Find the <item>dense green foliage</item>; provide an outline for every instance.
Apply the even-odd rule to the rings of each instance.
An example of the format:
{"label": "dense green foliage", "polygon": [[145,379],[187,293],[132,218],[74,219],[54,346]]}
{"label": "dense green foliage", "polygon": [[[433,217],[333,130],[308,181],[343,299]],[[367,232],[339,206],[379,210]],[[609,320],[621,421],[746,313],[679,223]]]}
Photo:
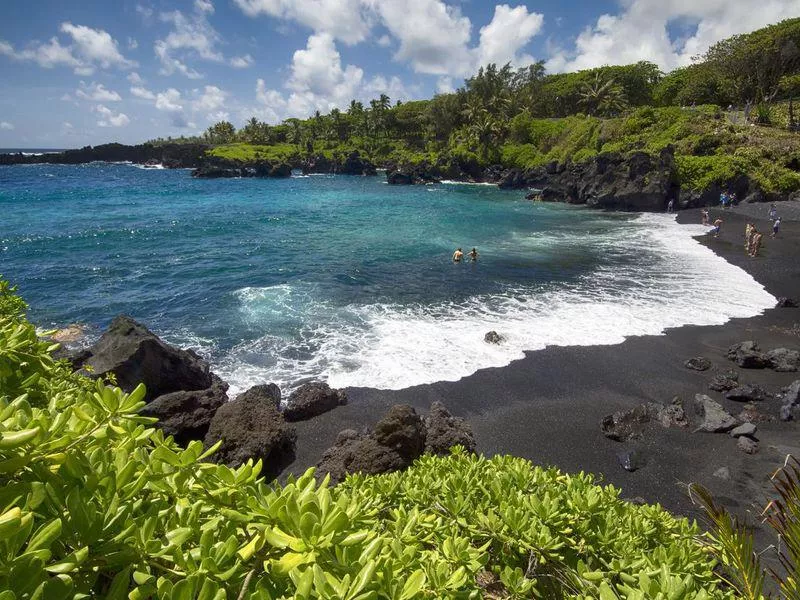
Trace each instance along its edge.
{"label": "dense green foliage", "polygon": [[5,283],[0,292],[0,366],[0,599],[143,598],[194,600],[294,598],[386,599],[435,598],[721,598],[730,596],[719,584],[710,553],[695,525],[670,515],[657,506],[637,506],[621,500],[615,487],[597,487],[591,475],[567,475],[511,457],[472,457],[458,450],[448,458],[424,457],[406,472],[380,476],[352,476],[336,488],[315,480],[313,470],[283,485],[269,484],[259,475],[261,464],[249,462],[236,470],[205,461],[215,452],[194,441],[184,450],[153,427],[153,420],[138,415],[145,392],[141,386],[131,393],[74,375],[50,358],[48,345],[38,340]]}

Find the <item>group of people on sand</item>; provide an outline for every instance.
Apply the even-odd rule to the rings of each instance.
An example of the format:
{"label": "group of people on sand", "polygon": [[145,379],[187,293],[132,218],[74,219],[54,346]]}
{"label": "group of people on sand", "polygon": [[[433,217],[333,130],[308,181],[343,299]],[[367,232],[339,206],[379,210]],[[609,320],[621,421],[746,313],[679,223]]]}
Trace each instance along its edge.
{"label": "group of people on sand", "polygon": [[[465,260],[465,256],[463,252],[461,247],[458,247],[453,254],[452,258],[453,262],[457,263],[461,262]],[[474,246],[471,251],[466,255],[470,262],[476,262],[478,258],[478,252]]]}
{"label": "group of people on sand", "polygon": [[744,246],[746,251],[749,256],[753,257],[757,256],[762,244],[763,234],[759,232],[755,225],[749,222],[747,222],[745,230],[745,239]]}
{"label": "group of people on sand", "polygon": [[720,194],[720,204],[723,209],[736,204],[737,198],[736,194],[732,192],[731,193],[724,191]]}

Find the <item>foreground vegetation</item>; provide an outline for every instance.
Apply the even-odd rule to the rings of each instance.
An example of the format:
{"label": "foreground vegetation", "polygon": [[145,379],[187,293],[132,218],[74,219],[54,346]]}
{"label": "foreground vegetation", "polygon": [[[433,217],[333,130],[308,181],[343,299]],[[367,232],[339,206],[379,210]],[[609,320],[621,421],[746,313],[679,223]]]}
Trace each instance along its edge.
{"label": "foreground vegetation", "polygon": [[714,560],[697,527],[654,506],[639,506],[622,501],[616,488],[596,486],[591,475],[566,475],[513,457],[472,457],[458,450],[448,458],[424,457],[406,472],[380,476],[352,476],[338,487],[316,482],[312,471],[283,485],[269,484],[259,475],[261,464],[249,462],[236,470],[209,462],[215,450],[194,442],[182,449],[153,426],[153,421],[138,415],[145,392],[141,386],[128,395],[105,382],[89,382],[51,359],[49,343],[41,341],[23,315],[24,305],[3,282],[0,297],[0,599],[147,598],[191,600],[298,598],[398,599],[421,598],[721,598],[734,596],[719,585]]}
{"label": "foreground vegetation", "polygon": [[800,94],[800,17],[719,42],[693,65],[665,74],[649,62],[548,75],[541,62],[519,70],[488,64],[454,93],[437,95],[433,99],[395,104],[384,94],[365,105],[354,99],[345,112],[337,109],[305,119],[289,119],[274,127],[253,118],[238,130],[229,122],[216,123],[202,137],[193,140],[216,145],[211,155],[241,161],[265,160],[296,163],[315,155],[340,160],[354,151],[378,165],[442,165],[470,165],[474,171],[495,163],[508,167],[531,168],[553,162],[582,162],[604,152],[643,150],[656,154],[671,143],[677,149],[679,182],[690,189],[703,189],[715,183],[725,183],[744,173],[754,177],[764,192],[784,193],[800,188],[800,143],[793,99]]}

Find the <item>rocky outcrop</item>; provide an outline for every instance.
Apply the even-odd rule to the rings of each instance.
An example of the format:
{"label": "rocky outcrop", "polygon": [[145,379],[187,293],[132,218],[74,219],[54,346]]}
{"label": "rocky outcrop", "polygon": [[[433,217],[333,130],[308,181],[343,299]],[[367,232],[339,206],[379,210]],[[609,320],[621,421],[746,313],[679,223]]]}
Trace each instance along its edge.
{"label": "rocky outcrop", "polygon": [[129,162],[146,165],[160,164],[167,168],[196,168],[202,161],[208,146],[201,144],[172,144],[154,145],[150,144],[130,145],[112,143],[96,146],[87,146],[80,149],[67,150],[63,152],[38,155],[8,154],[0,154],[0,165],[31,164],[81,164],[98,161],[113,162]]}
{"label": "rocky outcrop", "polygon": [[797,413],[800,406],[800,380],[796,380],[782,391],[782,403],[779,414],[781,421],[787,421],[799,418],[798,417]]}
{"label": "rocky outcrop", "polygon": [[460,445],[469,451],[474,451],[475,444],[471,429],[463,419],[453,417],[441,403],[435,402],[424,421],[410,405],[393,405],[387,415],[376,424],[373,431],[366,430],[360,433],[353,430],[341,431],[335,445],[326,451],[317,466],[317,475],[330,474],[332,481],[339,482],[349,473],[377,474],[404,469],[425,452],[436,454],[446,454],[453,445]]}
{"label": "rocky outcrop", "polygon": [[307,157],[301,161],[300,166],[304,174],[320,173],[331,174],[362,175],[374,175],[377,173],[376,166],[369,160],[361,156],[358,151],[354,151],[345,157],[336,156],[332,159],[320,154]]}
{"label": "rocky outcrop", "polygon": [[212,156],[206,156],[192,173],[192,177],[208,179],[223,178],[246,178],[250,177],[269,178],[285,178],[291,176],[292,168],[291,164],[278,162],[273,163],[265,160],[260,160],[245,162]]}
{"label": "rocky outcrop", "polygon": [[290,422],[309,419],[334,409],[339,406],[347,403],[347,396],[344,391],[332,389],[327,383],[307,383],[290,394],[283,412],[285,419]]}
{"label": "rocky outcrop", "polygon": [[208,431],[210,424],[218,409],[228,401],[227,393],[228,385],[212,373],[213,384],[205,390],[178,391],[160,396],[149,403],[141,410],[140,414],[158,419],[156,426],[163,430],[165,434],[173,436],[179,444],[184,445],[193,440],[203,441]]}
{"label": "rocky outcrop", "polygon": [[553,164],[525,171],[511,169],[505,172],[498,184],[501,188],[516,189],[528,187],[542,190],[540,195],[543,201],[555,201],[586,205],[597,208],[640,211],[664,211],[670,199],[676,201],[678,193],[677,175],[673,148],[667,147],[657,157],[641,151],[626,156],[616,153],[601,154],[585,162],[560,166]]}
{"label": "rocky outcrop", "polygon": [[178,391],[204,390],[212,386],[213,381],[208,364],[192,351],[183,350],[165,343],[145,327],[128,316],[122,315],[115,318],[96,344],[90,350],[91,356],[84,365],[86,375],[99,378],[111,373],[115,376],[117,384],[124,390],[130,392],[141,382],[148,388],[145,400],[149,401],[165,394]]}
{"label": "rocky outcrop", "polygon": [[756,341],[744,341],[730,347],[727,352],[728,359],[734,362],[740,367],[750,369],[761,369],[766,368],[768,362],[763,353],[761,353],[759,346]]}
{"label": "rocky outcrop", "polygon": [[689,369],[699,371],[705,371],[711,368],[712,364],[710,360],[702,356],[698,356],[689,359],[684,362],[684,366]]}
{"label": "rocky outcrop", "polygon": [[413,408],[407,405],[394,405],[387,415],[376,425],[373,432],[358,433],[352,430],[346,430],[340,433],[334,446],[326,451],[316,469],[319,475],[329,473],[332,481],[340,482],[350,473],[376,474],[395,471],[406,468],[423,453],[425,445],[425,428],[422,420]]}
{"label": "rocky outcrop", "polygon": [[724,373],[719,373],[713,377],[708,386],[712,391],[724,392],[732,389],[738,387],[738,372],[731,370]]}
{"label": "rocky outcrop", "polygon": [[800,352],[784,348],[777,348],[767,352],[765,356],[768,367],[778,372],[793,372],[797,371],[800,364]]}
{"label": "rocky outcrop", "polygon": [[641,438],[651,423],[656,423],[665,428],[674,427],[688,427],[688,420],[683,407],[682,401],[676,397],[670,404],[650,403],[642,404],[627,411],[618,411],[601,419],[600,427],[605,436],[615,441],[624,442]]}
{"label": "rocky outcrop", "polygon": [[496,344],[500,344],[505,338],[495,331],[493,330],[486,333],[483,340],[487,343]]}
{"label": "rocky outcrop", "polygon": [[436,401],[431,405],[429,413],[424,420],[426,433],[425,442],[425,453],[437,455],[448,455],[451,447],[459,445],[469,452],[475,452],[475,441],[471,427],[461,418],[452,416],[441,402]]}
{"label": "rocky outcrop", "polygon": [[219,408],[211,421],[205,440],[205,445],[209,447],[221,440],[221,445],[211,459],[220,463],[235,467],[250,459],[263,461],[263,472],[269,477],[275,477],[294,460],[295,445],[297,436],[295,429],[287,424],[278,408],[279,398],[275,397],[274,386],[256,386]]}
{"label": "rocky outcrop", "polygon": [[739,449],[747,454],[754,454],[758,452],[759,448],[758,442],[746,436],[738,437],[737,446]]}
{"label": "rocky outcrop", "polygon": [[756,434],[757,428],[753,423],[747,422],[732,429],[729,433],[730,437],[738,438],[743,436],[752,437]]}
{"label": "rocky outcrop", "polygon": [[759,402],[771,399],[772,395],[759,386],[754,384],[744,384],[730,390],[724,394],[725,398],[731,400],[739,402]]}
{"label": "rocky outcrop", "polygon": [[442,180],[436,175],[435,175],[424,166],[415,166],[415,167],[401,170],[397,169],[387,170],[387,183],[391,185],[408,185],[434,183],[438,183]]}
{"label": "rocky outcrop", "polygon": [[705,395],[698,393],[695,397],[695,410],[697,415],[701,418],[701,422],[694,432],[720,433],[728,432],[739,424],[736,419],[731,415],[717,402]]}

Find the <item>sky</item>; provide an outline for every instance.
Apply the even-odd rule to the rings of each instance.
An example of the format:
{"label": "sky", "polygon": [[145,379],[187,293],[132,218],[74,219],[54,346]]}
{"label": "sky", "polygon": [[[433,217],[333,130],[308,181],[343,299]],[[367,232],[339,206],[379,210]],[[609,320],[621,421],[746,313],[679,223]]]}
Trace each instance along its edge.
{"label": "sky", "polygon": [[481,65],[492,63],[522,66],[542,59],[550,73],[650,60],[666,71],[685,65],[719,39],[800,15],[800,0],[543,0],[501,3],[490,0],[4,0],[0,6],[0,148],[68,148],[109,142],[138,143],[151,138],[198,134],[218,120],[229,120],[239,127],[251,116],[271,123],[346,107],[354,97],[365,102],[385,92],[394,101],[426,98],[458,87]]}

